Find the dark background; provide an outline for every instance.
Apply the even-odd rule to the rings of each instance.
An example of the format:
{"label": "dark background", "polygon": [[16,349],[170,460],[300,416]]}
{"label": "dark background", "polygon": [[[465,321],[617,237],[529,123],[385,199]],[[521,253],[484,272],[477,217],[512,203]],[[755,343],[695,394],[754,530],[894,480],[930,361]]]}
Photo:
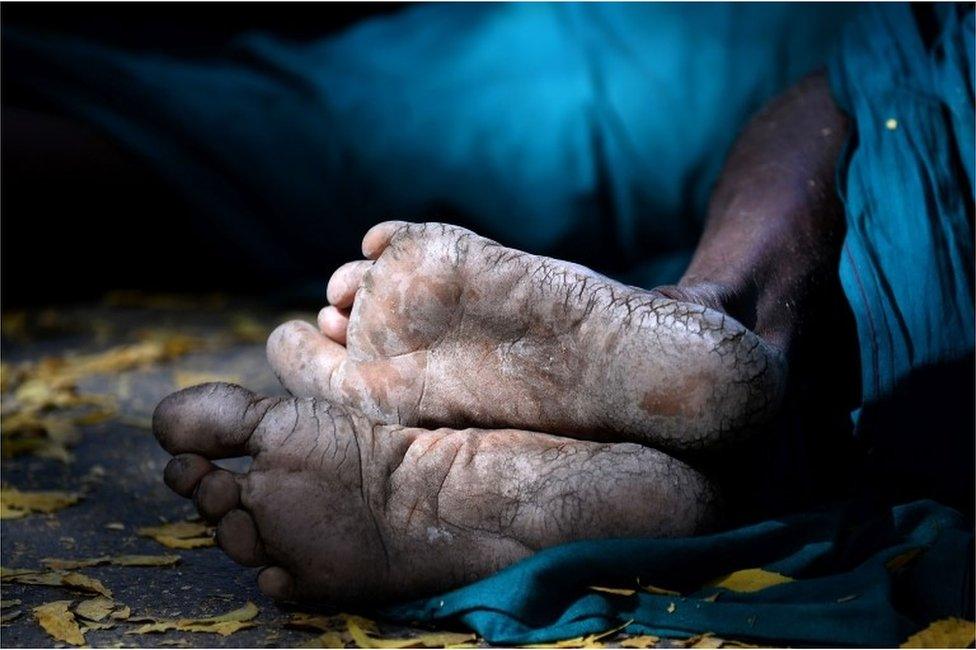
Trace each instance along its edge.
{"label": "dark background", "polygon": [[[27,92],[15,61],[0,51],[2,95],[2,151],[0,161],[0,257],[3,307],[92,300],[115,288],[191,293],[221,291],[257,296],[273,289],[281,300],[289,299],[287,278],[267,278],[257,269],[235,264],[234,253],[205,238],[198,226],[200,218],[145,166],[94,129],[65,116]],[[319,38],[365,18],[401,10],[408,4],[376,3],[5,3],[0,10],[0,25],[90,38],[107,44],[197,57],[213,55],[238,35],[257,29],[295,40]],[[329,270],[323,263],[323,281]]]}

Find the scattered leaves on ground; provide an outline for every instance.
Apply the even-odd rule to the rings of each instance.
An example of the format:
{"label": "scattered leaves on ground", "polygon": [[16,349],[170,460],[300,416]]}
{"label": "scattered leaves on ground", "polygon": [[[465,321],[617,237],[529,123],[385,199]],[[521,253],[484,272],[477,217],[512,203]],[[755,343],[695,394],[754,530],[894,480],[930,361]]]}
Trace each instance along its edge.
{"label": "scattered leaves on ground", "polygon": [[607,646],[601,640],[618,633],[632,623],[632,620],[614,628],[595,634],[547,643],[520,646],[526,648],[602,648]]}
{"label": "scattered leaves on ground", "polygon": [[775,572],[769,571],[759,568],[752,568],[734,572],[714,582],[711,586],[719,587],[732,591],[749,593],[759,591],[777,585],[793,582],[794,579]]}
{"label": "scattered leaves on ground", "polygon": [[179,370],[173,370],[173,381],[177,388],[181,389],[200,384],[219,382],[238,384],[242,382],[239,375],[233,374],[221,374],[201,371]]}
{"label": "scattered leaves on ground", "polygon": [[588,588],[594,591],[623,596],[631,596],[635,594],[637,590],[622,588],[615,588],[595,586],[591,586]]}
{"label": "scattered leaves on ground", "polygon": [[10,519],[23,517],[33,513],[52,513],[77,503],[82,496],[74,492],[58,491],[22,491],[12,487],[0,487],[0,519]]}
{"label": "scattered leaves on ground", "polygon": [[32,585],[55,586],[61,586],[80,591],[97,594],[107,597],[112,597],[112,592],[105,585],[98,580],[77,572],[71,572],[47,570],[15,569],[9,569],[3,568],[0,572],[0,581]]}
{"label": "scattered leaves on ground", "polygon": [[638,635],[631,637],[625,638],[619,641],[619,646],[626,648],[653,648],[661,638],[653,635]]}
{"label": "scattered leaves on ground", "polygon": [[44,604],[33,609],[34,616],[41,627],[55,640],[76,645],[85,645],[85,638],[73,614],[68,608],[72,601],[68,600],[63,600]]}
{"label": "scattered leaves on ground", "polygon": [[173,630],[206,633],[214,633],[227,636],[242,629],[250,628],[256,624],[251,621],[260,613],[255,603],[248,601],[243,607],[221,615],[206,618],[190,619],[161,619],[141,626],[133,630],[126,632],[126,634],[143,634]]}
{"label": "scattered leaves on ground", "polygon": [[182,521],[168,523],[157,526],[141,527],[136,531],[139,536],[148,537],[169,548],[180,549],[189,549],[214,546],[213,529],[201,521]]}
{"label": "scattered leaves on ground", "polygon": [[932,623],[924,629],[909,637],[900,647],[905,648],[968,648],[976,642],[976,622],[953,617],[939,620]]}
{"label": "scattered leaves on ground", "polygon": [[180,555],[121,555],[117,556],[103,556],[95,558],[79,559],[75,560],[54,558],[44,558],[41,562],[50,569],[65,570],[107,565],[124,566],[158,567],[173,566],[180,562]]}

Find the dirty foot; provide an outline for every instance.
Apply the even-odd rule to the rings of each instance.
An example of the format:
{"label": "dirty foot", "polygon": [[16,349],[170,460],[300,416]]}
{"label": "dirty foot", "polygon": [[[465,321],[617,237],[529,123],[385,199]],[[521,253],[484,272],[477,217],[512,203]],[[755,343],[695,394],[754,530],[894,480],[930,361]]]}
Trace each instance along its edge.
{"label": "dirty foot", "polygon": [[[200,513],[217,524],[217,542],[232,559],[247,566],[266,566],[257,579],[264,593],[278,599],[320,599],[336,602],[395,599],[434,593],[476,580],[548,546],[587,538],[689,535],[708,527],[715,511],[715,494],[702,475],[663,453],[634,444],[600,444],[514,430],[430,430],[371,424],[357,412],[314,398],[262,398],[234,384],[204,384],[170,395],[156,408],[152,427],[162,446],[174,456],[165,470],[165,482],[180,495],[193,498]],[[248,472],[238,475],[212,465],[211,460],[243,455],[254,457]]]}
{"label": "dirty foot", "polygon": [[713,448],[733,441],[755,429],[776,411],[785,381],[783,356],[729,316],[708,308],[621,284],[578,265],[516,251],[452,225],[387,222],[371,228],[362,242],[366,260],[348,263],[335,272],[327,288],[330,305],[319,314],[319,330],[297,320],[280,326],[268,340],[268,356],[280,379],[294,395],[323,397],[356,407],[377,421],[412,425],[512,427],[555,432],[595,440],[630,440],[673,451]]}

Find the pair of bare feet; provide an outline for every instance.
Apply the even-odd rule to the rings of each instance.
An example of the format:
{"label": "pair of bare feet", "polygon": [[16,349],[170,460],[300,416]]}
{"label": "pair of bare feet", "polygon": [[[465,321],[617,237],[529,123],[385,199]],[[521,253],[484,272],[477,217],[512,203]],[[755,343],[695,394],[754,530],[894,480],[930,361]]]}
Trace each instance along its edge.
{"label": "pair of bare feet", "polygon": [[[166,469],[166,483],[217,524],[218,543],[232,559],[246,565],[267,565],[257,578],[263,592],[278,599],[314,598],[342,602],[409,597],[451,588],[491,573],[545,547],[586,538],[687,535],[703,530],[715,520],[719,496],[708,478],[675,456],[689,458],[734,444],[774,414],[786,383],[783,356],[737,322],[717,311],[620,284],[577,265],[515,251],[451,225],[386,222],[371,229],[362,241],[365,259],[340,266],[328,284],[329,305],[319,314],[319,328],[296,321],[278,327],[268,341],[268,359],[293,398],[262,398],[234,385],[202,385],[168,396],[155,411],[154,430],[162,445],[175,456]],[[246,454],[254,458],[248,473],[238,475],[216,467],[210,460]]]}

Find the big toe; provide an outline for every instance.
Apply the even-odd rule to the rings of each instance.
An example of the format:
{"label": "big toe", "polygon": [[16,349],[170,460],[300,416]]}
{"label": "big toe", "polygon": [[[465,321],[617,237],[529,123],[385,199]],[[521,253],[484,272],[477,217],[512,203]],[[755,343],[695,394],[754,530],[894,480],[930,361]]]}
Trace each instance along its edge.
{"label": "big toe", "polygon": [[191,387],[172,394],[163,399],[156,408],[153,415],[153,431],[162,447],[174,455],[188,453],[197,454],[209,458],[228,458],[247,454],[250,437],[260,422],[265,412],[279,400],[275,398],[261,398],[246,389],[236,385],[223,383],[210,383]]}

